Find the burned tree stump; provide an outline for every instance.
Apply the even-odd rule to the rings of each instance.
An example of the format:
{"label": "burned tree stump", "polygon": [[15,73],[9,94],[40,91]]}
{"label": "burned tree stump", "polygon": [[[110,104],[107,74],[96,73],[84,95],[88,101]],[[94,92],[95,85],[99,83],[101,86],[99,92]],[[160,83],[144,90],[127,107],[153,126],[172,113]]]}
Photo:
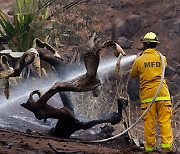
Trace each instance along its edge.
{"label": "burned tree stump", "polygon": [[[87,71],[86,73],[70,81],[64,82],[58,82],[53,85],[48,91],[43,94],[38,90],[34,91],[30,94],[29,98],[26,103],[21,104],[21,106],[34,113],[35,117],[40,120],[42,119],[47,120],[45,119],[51,118],[58,119],[58,122],[53,130],[53,134],[57,136],[62,137],[69,138],[71,134],[78,130],[83,129],[88,129],[96,125],[96,124],[107,123],[115,124],[121,121],[122,113],[123,106],[124,106],[122,102],[127,102],[123,99],[118,102],[118,113],[104,113],[95,119],[87,122],[83,122],[75,118],[73,111],[68,109],[65,104],[63,108],[59,109],[47,104],[48,100],[57,93],[64,93],[61,96],[66,96],[65,92],[71,91],[76,92],[93,91],[94,95],[98,93],[95,93],[100,85],[100,81],[97,75],[97,71],[99,64],[100,55],[99,54],[102,48],[109,46],[116,46],[117,44],[112,41],[107,41],[103,43],[100,43],[100,39],[94,34],[87,44],[86,52],[84,56],[84,64]],[[53,48],[38,39],[35,40],[39,47],[38,52],[40,59],[45,61],[52,65],[56,70],[59,76],[61,72],[62,66],[64,65],[60,56],[54,56],[57,54]],[[18,76],[25,66],[31,63],[35,56],[33,53],[25,53],[20,59],[14,69],[13,73],[9,74],[8,77],[13,76]],[[39,94],[39,99],[36,101],[33,100],[33,94]],[[66,97],[62,100],[68,100]],[[71,103],[68,101],[67,106]],[[120,54],[119,52],[115,55]],[[71,106],[68,107],[71,108]]]}
{"label": "burned tree stump", "polygon": [[35,117],[40,120],[44,119],[45,120],[48,118],[53,118],[58,119],[58,121],[55,127],[51,131],[52,135],[65,138],[69,138],[74,132],[81,129],[85,130],[90,128],[98,124],[105,123],[110,123],[114,125],[120,122],[122,117],[122,110],[127,106],[128,100],[124,98],[121,98],[117,100],[118,108],[118,112],[108,113],[103,113],[99,115],[96,119],[90,121],[84,122],[81,121],[77,119],[71,111],[65,107],[59,109],[49,105],[45,103],[45,104],[37,102],[36,103],[33,99],[33,95],[37,93],[40,97],[41,99],[41,95],[40,91],[34,91],[30,94],[29,98],[26,103],[21,104],[23,107],[30,111],[34,113]]}

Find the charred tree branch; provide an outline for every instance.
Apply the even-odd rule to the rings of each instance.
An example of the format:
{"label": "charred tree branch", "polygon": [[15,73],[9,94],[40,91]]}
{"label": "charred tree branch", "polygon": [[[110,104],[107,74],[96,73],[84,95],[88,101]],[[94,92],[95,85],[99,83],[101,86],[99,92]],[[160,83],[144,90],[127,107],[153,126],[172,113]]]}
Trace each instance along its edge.
{"label": "charred tree branch", "polygon": [[[97,71],[99,64],[99,53],[101,49],[107,46],[115,46],[112,42],[100,44],[100,40],[96,37],[95,33],[92,38],[90,40],[87,45],[87,50],[84,57],[84,64],[87,70],[86,74],[79,76],[74,79],[70,81],[64,82],[58,82],[53,85],[48,91],[43,94],[38,91],[35,91],[30,94],[29,98],[26,103],[21,104],[22,106],[28,110],[29,110],[34,113],[36,118],[39,119],[44,119],[51,118],[58,119],[56,126],[52,131],[54,135],[62,137],[68,138],[72,135],[71,134],[78,130],[83,129],[88,129],[96,125],[96,124],[107,123],[115,124],[121,121],[124,99],[118,101],[118,113],[106,113],[102,114],[95,119],[87,122],[83,122],[75,118],[73,113],[65,107],[64,107],[60,109],[54,107],[47,104],[47,102],[52,96],[58,92],[64,92],[68,91],[81,92],[94,90],[99,87],[100,83],[100,82],[97,76]],[[52,55],[52,51],[48,52],[49,54],[45,54],[39,50],[39,54],[42,59],[47,59],[45,60],[50,62],[54,59],[55,59]],[[38,94],[39,98],[36,102],[32,99],[34,94]],[[57,62],[61,63],[59,58]],[[41,47],[45,47],[41,43]]]}
{"label": "charred tree branch", "polygon": [[22,57],[20,58],[16,64],[15,69],[14,67],[14,72],[13,73],[9,75],[9,77],[13,77],[20,76],[20,75],[22,71],[25,67],[26,66],[32,63],[35,57],[35,53],[24,53]]}

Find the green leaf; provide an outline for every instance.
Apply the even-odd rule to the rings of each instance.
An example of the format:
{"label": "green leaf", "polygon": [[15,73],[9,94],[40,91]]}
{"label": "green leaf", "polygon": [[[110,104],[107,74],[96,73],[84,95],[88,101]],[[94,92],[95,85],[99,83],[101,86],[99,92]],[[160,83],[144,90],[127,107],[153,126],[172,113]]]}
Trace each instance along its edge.
{"label": "green leaf", "polygon": [[35,31],[38,31],[31,26],[31,24],[35,21],[39,20],[38,15],[40,15],[41,19],[44,20],[44,19],[47,14],[47,9],[45,9],[41,12],[38,12],[38,5],[37,1],[33,0],[16,0],[16,8],[14,14],[14,21],[12,24],[4,14],[0,8],[0,25],[2,28],[1,32],[0,30],[0,35],[5,36],[10,39],[12,39],[8,42],[12,44],[8,47],[11,49],[13,48],[14,50],[14,46],[18,51],[25,51],[31,48],[33,40],[35,39]]}

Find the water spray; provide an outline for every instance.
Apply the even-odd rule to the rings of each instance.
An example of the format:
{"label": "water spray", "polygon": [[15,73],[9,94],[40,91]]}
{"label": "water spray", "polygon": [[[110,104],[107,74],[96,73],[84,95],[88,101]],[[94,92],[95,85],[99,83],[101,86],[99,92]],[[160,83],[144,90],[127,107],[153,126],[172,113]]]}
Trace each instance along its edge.
{"label": "water spray", "polygon": [[[99,67],[98,69],[98,73],[103,73],[109,71],[107,70],[112,70],[116,64],[117,58],[108,58],[110,59],[105,59],[101,62]],[[137,57],[136,55],[128,55],[124,57],[123,56],[120,62],[120,66],[123,67],[128,65],[132,63]]]}
{"label": "water spray", "polygon": [[[113,57],[109,58],[101,58],[101,60],[97,71],[99,75],[104,74],[102,73],[106,73],[112,70],[114,70],[117,60],[117,58]],[[65,80],[62,81],[69,81],[81,75],[86,73],[86,70],[84,66],[83,67],[79,66],[78,67],[80,68],[74,68],[73,71],[68,74]],[[120,66],[122,67],[127,66],[133,62],[137,57],[137,55],[126,55],[124,58],[123,56],[120,62]]]}

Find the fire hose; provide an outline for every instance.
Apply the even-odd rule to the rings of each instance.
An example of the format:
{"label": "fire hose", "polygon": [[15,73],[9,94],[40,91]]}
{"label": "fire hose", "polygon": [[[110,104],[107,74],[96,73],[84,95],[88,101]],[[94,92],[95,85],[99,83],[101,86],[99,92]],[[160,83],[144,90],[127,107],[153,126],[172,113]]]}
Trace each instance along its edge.
{"label": "fire hose", "polygon": [[152,105],[155,101],[157,96],[158,96],[162,86],[164,78],[165,72],[165,67],[163,55],[159,52],[157,53],[159,53],[162,64],[162,73],[160,83],[154,96],[153,99],[147,108],[142,115],[138,118],[136,122],[134,123],[128,128],[122,132],[112,137],[100,140],[88,141],[92,143],[102,142],[109,141],[121,136],[129,131],[136,126],[137,123],[144,117],[151,107]]}

